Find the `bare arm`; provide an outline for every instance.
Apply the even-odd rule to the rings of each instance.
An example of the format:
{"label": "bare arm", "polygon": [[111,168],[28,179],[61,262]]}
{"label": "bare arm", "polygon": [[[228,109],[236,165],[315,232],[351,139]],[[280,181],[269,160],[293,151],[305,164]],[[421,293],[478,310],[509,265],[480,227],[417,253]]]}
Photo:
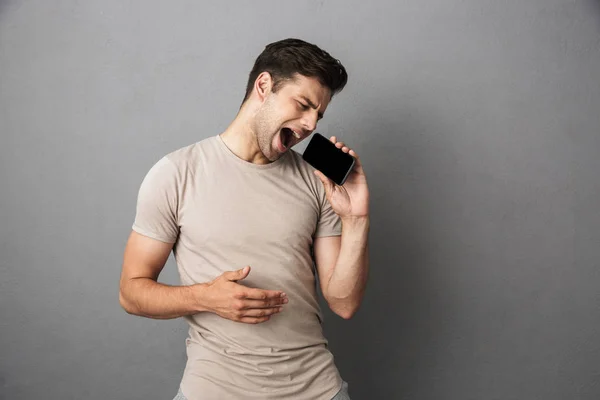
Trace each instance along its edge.
{"label": "bare arm", "polygon": [[315,259],[321,283],[321,289],[331,309],[337,314],[344,318],[348,319],[356,312],[363,298],[369,269],[368,249],[369,213],[369,192],[365,173],[361,161],[356,152],[332,136],[330,140],[338,149],[353,156],[355,160],[354,166],[343,186],[337,185],[319,171],[314,171],[323,184],[326,191],[327,198],[334,212],[342,219],[342,237],[325,237],[315,239],[314,247]]}
{"label": "bare arm", "polygon": [[316,238],[314,245],[315,259],[319,275],[322,292],[331,310],[343,318],[348,319],[352,317],[359,307],[364,295],[369,270],[368,247],[368,237],[369,221],[368,217],[366,218],[343,220],[342,225],[342,236]]}
{"label": "bare arm", "polygon": [[128,313],[156,319],[170,319],[205,311],[213,312],[225,318],[246,323],[257,323],[267,321],[272,314],[281,311],[282,305],[287,303],[287,297],[282,292],[248,288],[235,282],[244,279],[250,272],[250,267],[224,273],[212,281],[188,286],[171,286],[156,282],[174,245],[143,236],[133,230],[126,245],[120,282],[120,304]]}
{"label": "bare arm", "polygon": [[200,303],[197,291],[191,286],[171,286],[156,282],[164,266],[172,249],[173,244],[163,242],[144,236],[132,231],[126,245],[120,282],[120,304],[128,313],[151,318],[164,319],[176,318],[185,315],[193,314],[204,310]]}

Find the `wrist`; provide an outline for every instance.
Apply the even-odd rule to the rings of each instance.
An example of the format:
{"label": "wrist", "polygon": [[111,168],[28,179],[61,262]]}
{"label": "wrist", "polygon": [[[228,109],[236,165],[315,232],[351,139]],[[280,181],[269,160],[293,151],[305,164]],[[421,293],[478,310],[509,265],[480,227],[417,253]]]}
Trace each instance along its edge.
{"label": "wrist", "polygon": [[370,223],[370,219],[368,214],[363,216],[345,216],[340,218],[342,222],[342,225],[346,227],[357,228],[368,227]]}
{"label": "wrist", "polygon": [[199,312],[210,311],[206,294],[207,285],[204,282],[199,284],[195,284],[189,287],[191,291],[192,303],[193,310],[197,313]]}

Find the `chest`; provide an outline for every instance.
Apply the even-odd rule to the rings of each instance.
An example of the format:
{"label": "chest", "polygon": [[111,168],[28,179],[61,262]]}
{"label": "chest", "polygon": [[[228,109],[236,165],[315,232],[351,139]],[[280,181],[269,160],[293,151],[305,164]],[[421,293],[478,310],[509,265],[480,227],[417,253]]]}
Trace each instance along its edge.
{"label": "chest", "polygon": [[224,248],[242,245],[247,247],[299,245],[306,248],[312,244],[312,237],[316,228],[320,211],[318,201],[312,192],[300,182],[287,180],[267,175],[242,175],[225,177],[213,176],[194,183],[185,193],[180,209],[180,233],[201,247]]}

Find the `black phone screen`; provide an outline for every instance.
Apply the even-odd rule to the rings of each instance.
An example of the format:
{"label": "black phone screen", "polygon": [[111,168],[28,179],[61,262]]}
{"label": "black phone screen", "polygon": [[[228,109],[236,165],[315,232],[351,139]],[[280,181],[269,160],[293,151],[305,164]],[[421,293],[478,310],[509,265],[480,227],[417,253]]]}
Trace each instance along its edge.
{"label": "black phone screen", "polygon": [[315,133],[305,150],[303,154],[303,159],[337,184],[342,185],[346,179],[355,162],[354,157],[337,148],[331,141],[318,133]]}

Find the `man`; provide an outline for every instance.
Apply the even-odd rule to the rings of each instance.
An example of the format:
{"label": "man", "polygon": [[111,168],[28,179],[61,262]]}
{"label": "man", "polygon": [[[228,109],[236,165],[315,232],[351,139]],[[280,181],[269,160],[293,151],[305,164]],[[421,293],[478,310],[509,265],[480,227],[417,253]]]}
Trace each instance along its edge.
{"label": "man", "polygon": [[[177,399],[349,399],[346,384],[340,377],[322,332],[320,308],[317,301],[315,279],[317,272],[324,298],[335,313],[347,319],[355,313],[363,297],[368,271],[369,195],[366,178],[357,154],[335,138],[330,139],[339,148],[357,158],[355,165],[344,186],[339,186],[311,167],[295,152],[288,149],[312,134],[334,94],[342,90],[348,78],[341,63],[316,46],[297,39],[289,39],[269,44],[257,59],[249,78],[246,95],[236,118],[224,132],[171,153],[154,165],[143,181],[139,192],[135,222],[125,250],[120,287],[120,303],[128,313],[153,318],[174,318],[183,316],[191,326],[186,340],[188,360]],[[182,286],[169,286],[156,282],[171,250],[175,255]]]}

